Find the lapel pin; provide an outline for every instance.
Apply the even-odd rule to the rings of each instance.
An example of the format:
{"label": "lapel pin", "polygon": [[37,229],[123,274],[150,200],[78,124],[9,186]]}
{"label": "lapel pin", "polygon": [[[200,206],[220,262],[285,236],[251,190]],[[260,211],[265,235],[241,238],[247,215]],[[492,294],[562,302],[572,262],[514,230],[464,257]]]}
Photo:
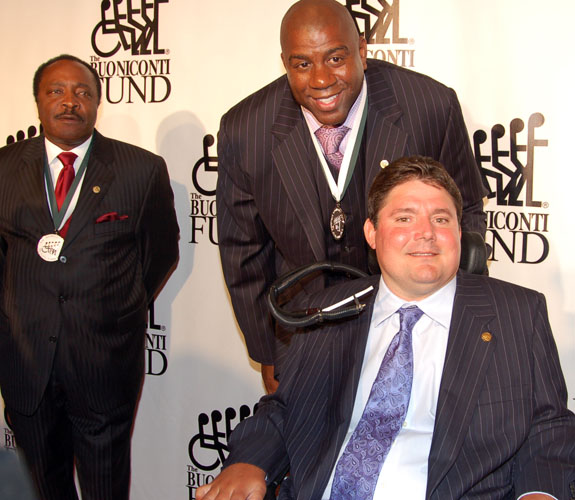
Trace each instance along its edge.
{"label": "lapel pin", "polygon": [[100,193],[101,188],[99,187],[101,186],[95,186],[91,189],[94,191],[92,192],[96,194]]}
{"label": "lapel pin", "polygon": [[389,162],[385,159],[380,162],[380,167],[383,169],[389,165]]}
{"label": "lapel pin", "polygon": [[489,342],[492,340],[492,336],[491,333],[487,332],[483,332],[481,335],[481,339],[485,342]]}

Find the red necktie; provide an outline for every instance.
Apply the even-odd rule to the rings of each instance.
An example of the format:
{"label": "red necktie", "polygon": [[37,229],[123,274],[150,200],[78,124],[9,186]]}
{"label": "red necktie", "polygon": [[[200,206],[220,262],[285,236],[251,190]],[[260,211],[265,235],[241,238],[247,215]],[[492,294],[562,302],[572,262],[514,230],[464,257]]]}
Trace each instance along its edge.
{"label": "red necktie", "polygon": [[[77,155],[71,152],[64,152],[58,155],[58,159],[62,162],[64,168],[60,171],[55,188],[55,194],[58,210],[60,210],[68,192],[74,180],[75,172],[73,165]],[[65,237],[70,223],[70,219],[68,219],[63,227],[59,230],[59,234],[63,237]]]}

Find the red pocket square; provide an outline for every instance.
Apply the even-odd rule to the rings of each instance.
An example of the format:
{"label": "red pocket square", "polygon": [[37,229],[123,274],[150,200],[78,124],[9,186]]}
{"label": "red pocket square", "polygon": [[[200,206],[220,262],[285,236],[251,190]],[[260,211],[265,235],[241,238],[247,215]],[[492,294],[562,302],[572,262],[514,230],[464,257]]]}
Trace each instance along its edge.
{"label": "red pocket square", "polygon": [[123,220],[128,218],[128,215],[121,215],[121,216],[116,212],[112,212],[104,214],[96,219],[96,223],[108,222],[110,221]]}

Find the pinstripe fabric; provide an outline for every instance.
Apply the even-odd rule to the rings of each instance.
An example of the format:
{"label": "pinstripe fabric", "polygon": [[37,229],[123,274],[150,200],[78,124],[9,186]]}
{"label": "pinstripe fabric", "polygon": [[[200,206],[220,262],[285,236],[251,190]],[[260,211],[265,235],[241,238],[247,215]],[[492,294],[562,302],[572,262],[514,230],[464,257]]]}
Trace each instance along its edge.
{"label": "pinstripe fabric", "polygon": [[[515,498],[524,492],[538,490],[546,491],[561,499],[569,499],[569,482],[575,480],[575,416],[566,409],[567,394],[548,320],[544,297],[537,292],[487,277],[459,273],[445,364],[441,383],[435,428],[429,460],[427,498],[437,500]],[[373,292],[365,312],[358,318],[298,333],[293,338],[289,357],[277,394],[262,398],[256,415],[238,425],[230,440],[230,455],[226,463],[247,462],[260,466],[271,475],[290,457],[291,473],[283,498],[320,499],[349,425],[371,317]],[[323,307],[370,285],[377,286],[377,276],[324,290],[310,305]],[[482,332],[491,332],[491,341],[481,340]]]}
{"label": "pinstripe fabric", "polygon": [[[110,414],[123,405],[135,406],[144,373],[144,345],[148,303],[177,259],[178,229],[166,165],[161,158],[139,148],[106,138],[95,132],[92,151],[79,198],[58,263],[47,263],[37,255],[36,246],[40,237],[54,231],[47,204],[43,178],[44,138],[40,137],[17,143],[0,149],[0,350],[0,387],[8,410],[30,415],[37,409],[52,373],[57,368],[67,398],[79,406]],[[127,215],[127,219],[96,224],[97,217],[110,212]]]}
{"label": "pinstripe fabric", "polygon": [[[250,356],[256,361],[271,364],[274,360],[274,328],[265,305],[265,294],[276,277],[298,266],[327,259],[329,254],[326,241],[330,241],[324,214],[333,209],[331,200],[326,207],[321,194],[326,192],[325,179],[316,175],[319,164],[308,129],[284,76],[273,82],[234,107],[223,117],[218,137],[219,172],[217,189],[218,237],[224,274],[238,322],[244,334]],[[362,177],[356,181],[362,195],[343,202],[356,204],[358,222],[362,227],[366,214],[366,193],[384,158],[390,161],[405,155],[422,154],[440,160],[453,176],[462,192],[465,207],[463,228],[486,232],[481,202],[484,191],[470,146],[458,101],[453,91],[427,77],[384,62],[369,60],[366,72],[369,108],[363,142],[362,164],[358,170]],[[360,230],[358,240],[340,246],[366,249]]]}

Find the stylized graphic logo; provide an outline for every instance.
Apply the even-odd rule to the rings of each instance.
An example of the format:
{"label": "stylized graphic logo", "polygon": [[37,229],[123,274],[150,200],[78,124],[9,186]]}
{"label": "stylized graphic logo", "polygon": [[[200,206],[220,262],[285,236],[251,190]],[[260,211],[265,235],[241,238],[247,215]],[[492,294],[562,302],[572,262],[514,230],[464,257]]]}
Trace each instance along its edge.
{"label": "stylized graphic logo", "polygon": [[101,20],[94,29],[91,37],[92,47],[95,53],[102,57],[110,57],[114,55],[121,49],[130,50],[132,55],[166,54],[166,50],[159,48],[159,6],[163,3],[168,3],[169,0],[103,0],[100,7],[101,15]]}
{"label": "stylized graphic logo", "polygon": [[[160,48],[159,35],[160,4],[168,3],[169,0],[102,0],[100,7],[100,20],[92,31],[91,38],[92,47],[96,55],[90,57],[90,63],[97,71],[102,81],[104,99],[111,104],[132,103],[139,100],[145,103],[158,103],[166,101],[171,94],[170,69],[170,59],[165,56],[170,53],[168,49]],[[129,59],[119,60],[108,59],[121,51]],[[148,58],[141,56],[164,56]]]}
{"label": "stylized graphic logo", "polygon": [[34,126],[28,126],[27,132],[20,130],[14,135],[9,135],[6,139],[6,145],[12,144],[16,142],[19,142],[28,138],[34,137],[41,133],[43,129],[41,124],[38,129]]}
{"label": "stylized graphic logo", "polygon": [[384,60],[405,67],[414,68],[415,49],[407,49],[406,46],[413,45],[414,41],[400,35],[400,0],[385,1],[381,0],[374,2],[367,0],[346,0],[345,4],[355,21],[361,34],[366,38],[368,45],[368,57]]}
{"label": "stylized graphic logo", "polygon": [[[539,128],[543,126],[545,119],[542,113],[533,113],[527,121],[526,141],[521,139],[521,134],[525,135],[525,122],[518,117],[510,121],[508,138],[504,126],[498,123],[492,127],[489,136],[485,130],[477,130],[473,135],[475,159],[481,171],[484,184],[489,191],[488,198],[495,199],[498,210],[487,210],[487,241],[493,248],[490,260],[497,261],[505,255],[513,262],[529,264],[537,264],[545,260],[549,253],[549,242],[544,233],[548,232],[549,214],[539,209],[548,209],[548,203],[534,199],[535,149],[548,146],[548,140],[535,137]],[[526,207],[519,210],[510,207]]]}
{"label": "stylized graphic logo", "polygon": [[[196,191],[190,193],[191,243],[198,244],[198,233],[204,236],[208,236],[209,240],[213,245],[217,245],[216,222],[217,213],[215,196],[216,192],[215,187],[215,183],[217,176],[212,174],[217,172],[218,164],[218,160],[217,156],[210,156],[208,150],[214,143],[214,136],[207,134],[203,139],[203,157],[196,162],[192,170],[192,182]],[[207,229],[207,233],[203,230]]]}
{"label": "stylized graphic logo", "polygon": [[[233,429],[234,421],[238,415],[234,408],[228,407],[223,414],[217,410],[211,411],[211,426],[209,416],[205,413],[201,413],[198,417],[198,424],[199,432],[190,439],[188,446],[188,453],[193,465],[187,465],[187,485],[189,492],[189,500],[194,500],[196,489],[200,486],[212,482],[216,474],[215,470],[222,465],[228,453],[227,441]],[[239,410],[239,418],[236,424],[249,417],[252,412],[247,405],[242,405]]]}
{"label": "stylized graphic logo", "polygon": [[162,325],[156,324],[155,315],[154,302],[151,302],[149,309],[149,318],[146,336],[146,375],[160,376],[164,374],[168,367],[168,362],[166,340],[166,327]]}

